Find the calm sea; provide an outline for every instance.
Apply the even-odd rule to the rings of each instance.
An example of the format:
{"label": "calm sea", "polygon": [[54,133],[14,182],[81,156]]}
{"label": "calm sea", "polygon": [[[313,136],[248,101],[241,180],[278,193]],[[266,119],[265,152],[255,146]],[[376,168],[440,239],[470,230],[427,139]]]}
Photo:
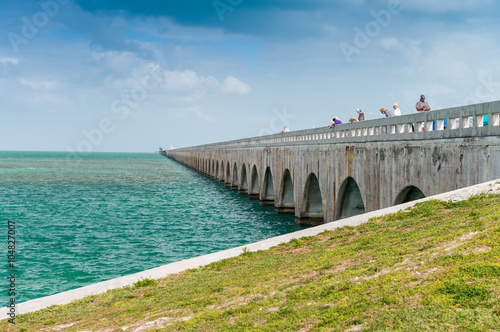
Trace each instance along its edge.
{"label": "calm sea", "polygon": [[16,302],[22,302],[197,256],[254,242],[304,228],[295,224],[293,216],[275,214],[272,207],[260,207],[257,202],[235,192],[156,153],[91,153],[75,158],[63,152],[0,152],[0,245],[3,273],[0,283],[2,307],[9,302],[8,257],[7,237],[9,220],[15,223]]}

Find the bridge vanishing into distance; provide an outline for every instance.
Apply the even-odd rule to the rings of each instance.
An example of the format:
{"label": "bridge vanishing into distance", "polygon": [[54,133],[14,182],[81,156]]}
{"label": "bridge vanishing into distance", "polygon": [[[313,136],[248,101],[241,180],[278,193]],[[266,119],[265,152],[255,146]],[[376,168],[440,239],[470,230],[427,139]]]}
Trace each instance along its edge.
{"label": "bridge vanishing into distance", "polygon": [[331,129],[327,127],[237,140],[171,150],[163,153],[169,158],[200,172],[253,199],[259,199],[261,205],[274,205],[276,213],[292,213],[300,224],[316,225],[372,211],[500,178],[500,101],[497,101],[387,118],[343,124]]}

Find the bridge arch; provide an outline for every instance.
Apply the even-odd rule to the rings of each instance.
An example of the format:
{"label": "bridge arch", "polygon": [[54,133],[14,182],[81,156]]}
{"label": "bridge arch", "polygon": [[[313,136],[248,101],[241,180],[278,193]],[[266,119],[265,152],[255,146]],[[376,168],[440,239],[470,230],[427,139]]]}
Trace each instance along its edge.
{"label": "bridge arch", "polygon": [[220,176],[219,180],[222,184],[224,181],[225,170],[224,165],[224,161],[221,161]]}
{"label": "bridge arch", "polygon": [[317,176],[313,173],[310,173],[307,178],[304,189],[304,196],[302,206],[302,211],[300,219],[298,222],[301,224],[310,225],[318,225],[324,223],[324,218],[322,196]]}
{"label": "bridge arch", "polygon": [[249,188],[249,198],[252,199],[259,199],[259,182],[257,168],[255,164],[252,168],[250,185]]}
{"label": "bridge arch", "polygon": [[231,189],[238,189],[238,174],[237,163],[235,162],[233,166],[232,178],[231,185]]}
{"label": "bridge arch", "polygon": [[274,190],[272,173],[270,167],[267,167],[265,172],[263,185],[263,189],[261,194],[262,196],[260,200],[260,205],[269,206],[274,205]]}
{"label": "bridge arch", "polygon": [[230,182],[230,164],[228,160],[226,167],[225,183],[229,184]]}
{"label": "bridge arch", "polygon": [[346,218],[357,215],[365,213],[365,207],[361,193],[357,183],[352,177],[347,177],[343,182],[340,188],[338,196],[339,198],[336,203],[335,214],[335,220],[340,219]]}
{"label": "bridge arch", "polygon": [[247,176],[246,165],[244,164],[242,164],[241,171],[241,177],[239,189],[239,193],[245,194],[248,193],[248,181]]}
{"label": "bridge arch", "polygon": [[295,214],[294,192],[294,188],[293,183],[289,169],[284,170],[282,178],[279,193],[281,199],[279,201],[279,206],[275,208],[275,212],[283,214]]}
{"label": "bridge arch", "polygon": [[412,185],[410,185],[401,190],[401,191],[396,198],[394,205],[397,205],[405,203],[423,198],[425,198],[425,196],[421,190],[417,187]]}

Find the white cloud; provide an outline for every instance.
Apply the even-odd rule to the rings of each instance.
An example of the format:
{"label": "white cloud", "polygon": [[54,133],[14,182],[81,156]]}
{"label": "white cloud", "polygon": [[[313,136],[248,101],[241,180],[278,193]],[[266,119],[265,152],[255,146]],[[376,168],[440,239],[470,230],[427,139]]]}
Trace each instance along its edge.
{"label": "white cloud", "polygon": [[338,27],[337,27],[325,22],[325,23],[322,24],[322,28],[323,30],[327,35],[328,36],[334,37],[335,36],[339,33],[339,31]]}
{"label": "white cloud", "polygon": [[9,64],[9,63],[14,65],[18,65],[19,63],[19,59],[15,58],[0,58],[0,63],[5,64]]}
{"label": "white cloud", "polygon": [[251,90],[251,88],[246,84],[240,81],[236,78],[232,76],[228,76],[224,81],[222,87],[222,92],[225,93],[230,94],[232,93],[241,95],[248,94]]}
{"label": "white cloud", "polygon": [[44,80],[32,79],[28,79],[22,78],[18,80],[22,85],[30,87],[36,90],[46,90],[55,89],[58,87],[58,83]]}
{"label": "white cloud", "polygon": [[217,88],[219,84],[217,80],[211,76],[206,77],[198,75],[196,72],[189,70],[182,71],[165,71],[165,82],[164,86],[169,90],[176,91],[190,90],[209,89]]}
{"label": "white cloud", "polygon": [[486,8],[491,6],[495,4],[495,1],[491,0],[464,0],[460,1],[452,0],[443,0],[439,1],[429,0],[421,0],[417,2],[413,2],[409,1],[405,4],[411,8],[415,8],[426,11],[431,12],[435,12],[440,13],[454,11],[463,11],[467,12],[472,11],[482,11]]}
{"label": "white cloud", "polygon": [[166,112],[173,113],[181,117],[185,118],[189,118],[193,115],[195,115],[200,118],[204,121],[211,123],[215,120],[211,117],[203,113],[199,108],[200,107],[176,107],[174,108],[166,108]]}
{"label": "white cloud", "polygon": [[391,50],[400,49],[403,47],[404,47],[401,43],[397,38],[385,38],[380,41],[381,46],[385,49],[387,50]]}
{"label": "white cloud", "polygon": [[205,76],[199,75],[195,72],[190,70],[186,70],[182,71],[165,71],[165,81],[164,85],[166,89],[175,92],[186,92],[191,93],[202,90],[208,93],[240,94],[241,95],[249,93],[251,90],[249,86],[231,75],[227,77],[222,84],[217,79],[212,76]]}

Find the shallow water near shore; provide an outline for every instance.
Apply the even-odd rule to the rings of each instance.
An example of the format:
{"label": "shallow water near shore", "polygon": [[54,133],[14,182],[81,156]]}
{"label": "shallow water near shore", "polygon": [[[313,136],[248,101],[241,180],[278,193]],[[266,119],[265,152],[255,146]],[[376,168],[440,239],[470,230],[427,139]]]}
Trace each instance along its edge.
{"label": "shallow water near shore", "polygon": [[[4,234],[0,247],[5,254],[2,264],[5,276],[10,269],[7,259],[7,237],[9,220],[15,223],[15,249],[16,299],[18,303],[152,268],[177,261],[259,241],[306,228],[295,224],[293,215],[278,215],[273,212],[273,207],[262,207],[255,201],[230,189],[156,153],[91,153],[72,156],[64,152],[18,152],[0,151],[0,217]],[[8,280],[0,283],[0,301],[6,305],[11,297],[7,295],[9,287]]]}

